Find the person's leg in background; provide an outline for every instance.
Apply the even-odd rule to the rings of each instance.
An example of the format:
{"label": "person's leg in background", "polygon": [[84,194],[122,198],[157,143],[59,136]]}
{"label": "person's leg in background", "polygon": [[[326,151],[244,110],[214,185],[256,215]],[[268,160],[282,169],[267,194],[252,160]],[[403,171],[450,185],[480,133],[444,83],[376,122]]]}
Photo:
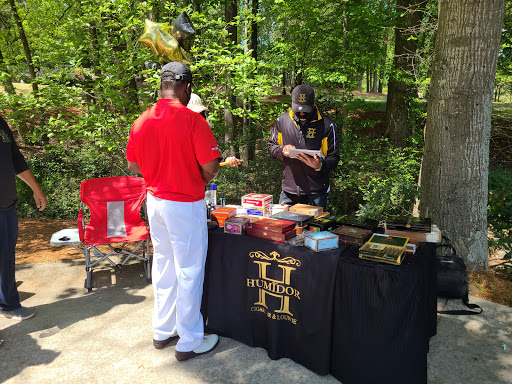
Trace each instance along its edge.
{"label": "person's leg in background", "polygon": [[326,193],[324,194],[308,195],[308,204],[314,206],[323,207],[324,211],[326,210],[327,202],[327,198],[328,194]]}
{"label": "person's leg in background", "polygon": [[21,306],[15,278],[15,250],[18,234],[18,221],[16,208],[13,207],[5,211],[0,211],[0,313],[6,317],[16,320],[23,320],[31,317],[35,314],[28,309]]}

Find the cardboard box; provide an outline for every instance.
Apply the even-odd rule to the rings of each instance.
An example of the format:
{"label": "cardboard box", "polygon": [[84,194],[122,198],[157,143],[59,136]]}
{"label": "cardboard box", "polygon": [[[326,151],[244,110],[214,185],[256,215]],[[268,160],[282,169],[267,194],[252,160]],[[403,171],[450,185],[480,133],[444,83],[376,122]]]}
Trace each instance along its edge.
{"label": "cardboard box", "polygon": [[236,215],[239,216],[247,216],[247,212],[246,208],[244,208],[240,205],[226,205],[226,207],[231,207],[236,208]]}
{"label": "cardboard box", "polygon": [[247,215],[255,216],[259,216],[266,217],[271,216],[271,213],[269,205],[266,206],[262,208],[260,208],[252,207],[254,208],[245,208]]}
{"label": "cardboard box", "polygon": [[305,235],[304,246],[309,248],[315,251],[321,251],[338,248],[338,240],[339,240],[338,236],[330,232],[326,231],[317,232],[313,233],[311,232]]}
{"label": "cardboard box", "polygon": [[290,212],[300,213],[313,216],[316,217],[321,214],[323,213],[323,209],[324,208],[315,206],[303,204],[296,204],[292,206],[289,209]]}
{"label": "cardboard box", "polygon": [[236,215],[236,208],[230,207],[220,207],[211,212],[211,213],[216,219],[219,225],[220,226],[224,226],[224,224],[225,220]]}
{"label": "cardboard box", "polygon": [[437,225],[433,224],[431,232],[404,231],[390,230],[389,229],[385,231],[386,235],[405,237],[409,238],[410,242],[417,243],[421,242],[425,242],[440,243],[442,235]]}
{"label": "cardboard box", "polygon": [[270,212],[271,215],[284,211],[288,211],[290,206],[286,204],[269,204]]}
{"label": "cardboard box", "polygon": [[296,236],[295,228],[287,232],[283,233],[272,232],[268,231],[264,231],[259,229],[248,227],[247,230],[247,235],[253,237],[260,238],[276,242],[283,243],[288,240]]}
{"label": "cardboard box", "polygon": [[295,228],[296,224],[295,222],[287,221],[283,220],[266,218],[262,218],[262,219],[256,222],[251,225],[252,228],[261,230],[265,231],[281,233],[289,232],[290,230]]}
{"label": "cardboard box", "polygon": [[247,208],[263,208],[270,204],[272,204],[273,199],[273,195],[263,194],[252,193],[246,195],[241,198],[241,201],[242,207]]}
{"label": "cardboard box", "polygon": [[240,235],[245,232],[248,226],[250,221],[248,217],[236,216],[229,218],[225,220],[224,225],[224,232],[227,233],[237,234]]}

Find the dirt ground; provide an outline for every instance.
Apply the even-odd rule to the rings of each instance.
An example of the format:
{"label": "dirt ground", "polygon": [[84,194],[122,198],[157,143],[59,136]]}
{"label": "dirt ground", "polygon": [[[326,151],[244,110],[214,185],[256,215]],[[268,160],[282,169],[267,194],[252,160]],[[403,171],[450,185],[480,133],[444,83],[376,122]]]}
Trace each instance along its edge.
{"label": "dirt ground", "polygon": [[[25,264],[72,259],[84,259],[83,255],[71,247],[63,246],[54,246],[50,245],[50,239],[53,233],[65,228],[76,228],[76,222],[72,220],[54,220],[41,218],[36,220],[32,219],[19,219],[19,232],[18,241],[16,249],[16,264]],[[491,268],[486,271],[469,273],[470,283],[470,294],[490,301],[505,305],[512,306],[512,273],[506,273],[499,265],[502,261],[491,257],[490,262]]]}

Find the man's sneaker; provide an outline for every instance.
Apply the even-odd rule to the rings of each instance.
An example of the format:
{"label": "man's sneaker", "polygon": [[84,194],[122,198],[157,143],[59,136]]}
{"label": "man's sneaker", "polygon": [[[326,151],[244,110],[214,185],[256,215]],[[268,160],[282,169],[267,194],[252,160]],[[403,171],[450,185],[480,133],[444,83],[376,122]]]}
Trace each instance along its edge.
{"label": "man's sneaker", "polygon": [[178,335],[174,335],[176,336],[171,336],[168,338],[164,340],[157,340],[153,339],[153,344],[156,349],[162,349],[164,348],[172,342],[175,341],[177,341],[179,337]]}
{"label": "man's sneaker", "polygon": [[178,361],[182,362],[190,359],[207,353],[213,350],[218,344],[219,339],[216,334],[211,334],[204,337],[204,341],[201,346],[196,349],[192,351],[186,352],[175,351],[175,356]]}
{"label": "man's sneaker", "polygon": [[10,319],[20,321],[28,319],[34,316],[36,314],[27,308],[23,307],[18,308],[10,311],[2,310],[0,312],[2,315]]}

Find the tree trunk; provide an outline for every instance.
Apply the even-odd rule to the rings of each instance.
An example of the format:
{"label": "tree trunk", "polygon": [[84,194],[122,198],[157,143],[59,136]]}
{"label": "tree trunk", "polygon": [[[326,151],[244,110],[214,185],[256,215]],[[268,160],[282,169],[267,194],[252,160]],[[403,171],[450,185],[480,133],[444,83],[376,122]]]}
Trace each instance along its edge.
{"label": "tree trunk", "polygon": [[[224,126],[225,124],[224,139],[225,143],[230,145],[230,149],[227,154],[229,156],[235,156],[235,149],[232,142],[237,138],[237,129],[236,120],[232,112],[236,107],[236,99],[231,90],[230,84],[231,80],[229,75],[227,76],[226,91],[226,95],[229,105],[229,107],[224,110]],[[234,0],[227,0],[225,7],[225,19],[227,26],[228,35],[232,43],[233,44],[237,44],[238,40],[237,31],[237,26],[235,22],[235,18],[237,15],[237,2]]]}
{"label": "tree trunk", "polygon": [[0,71],[5,73],[3,77],[2,84],[6,93],[14,95],[15,94],[15,90],[10,72],[7,67],[7,66],[4,61],[3,55],[1,49],[0,52]]}
{"label": "tree trunk", "polygon": [[30,48],[24,29],[15,4],[14,0],[9,0],[10,7],[13,15],[13,17],[17,26],[19,35],[23,45],[29,71],[30,76],[32,81],[32,88],[35,94],[38,92],[38,86],[35,81],[36,77],[36,73],[34,67]]}
{"label": "tree trunk", "polygon": [[259,1],[260,0],[252,0],[252,8],[251,10],[253,18],[251,24],[251,42],[252,56],[257,62],[258,58],[258,26],[256,20],[257,15],[258,17]]}
{"label": "tree trunk", "polygon": [[505,0],[442,0],[435,46],[425,132],[425,144],[421,175],[421,199],[419,207],[422,216],[431,218],[451,240],[459,255],[464,258],[470,269],[488,268],[487,225],[489,142],[491,123],[493,84],[503,21]]}
{"label": "tree trunk", "polygon": [[415,30],[420,26],[423,13],[420,9],[425,6],[426,0],[397,0],[397,12],[403,15],[398,17],[395,29],[395,52],[394,57],[393,70],[390,75],[388,86],[388,94],[386,108],[386,133],[394,144],[399,145],[404,145],[406,140],[412,133],[408,110],[410,105],[417,96],[417,88],[414,81],[414,66],[415,62],[414,57],[417,46],[417,39],[411,37],[416,34]]}

